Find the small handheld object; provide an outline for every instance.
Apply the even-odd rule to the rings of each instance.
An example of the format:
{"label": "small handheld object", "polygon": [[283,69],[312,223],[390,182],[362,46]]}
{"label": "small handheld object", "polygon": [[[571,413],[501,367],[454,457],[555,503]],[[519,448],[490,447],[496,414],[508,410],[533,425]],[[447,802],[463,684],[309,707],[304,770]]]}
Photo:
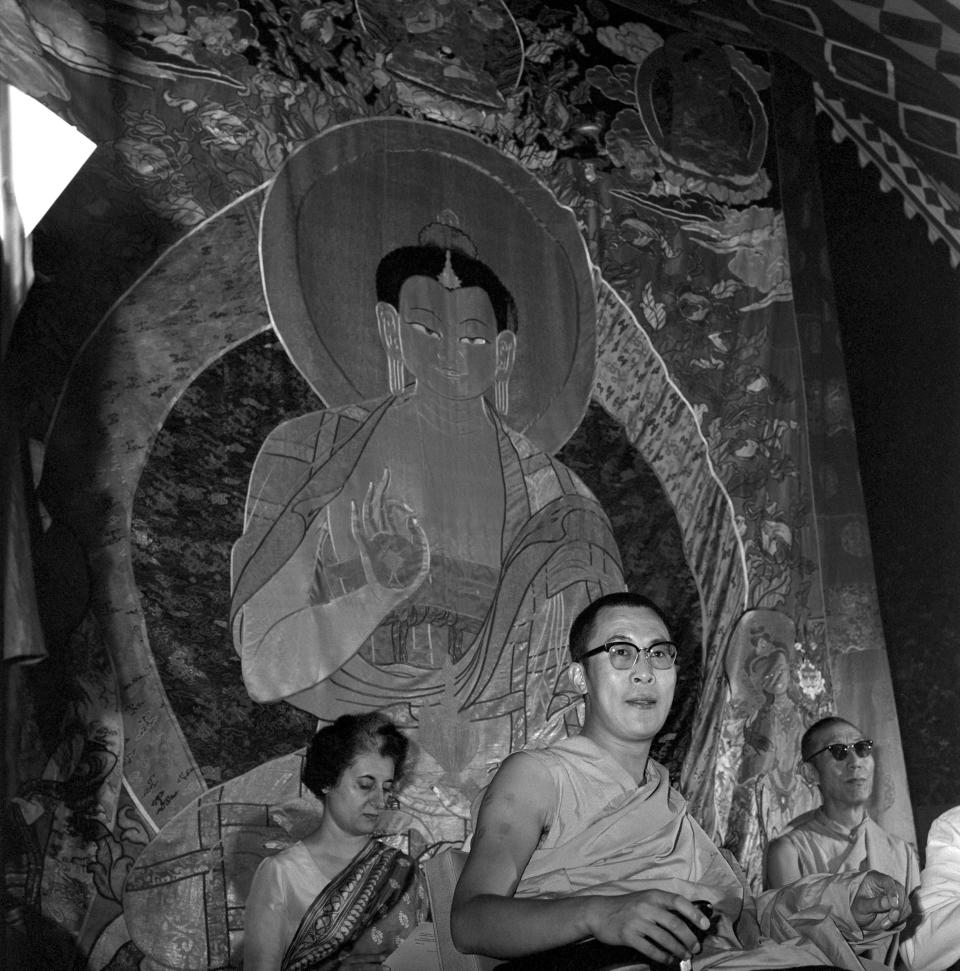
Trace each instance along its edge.
{"label": "small handheld object", "polygon": [[[702,943],[706,936],[714,930],[716,925],[716,917],[713,906],[709,901],[703,900],[694,900],[692,902],[711,923],[709,927],[705,930],[699,926],[690,925],[697,937],[698,941]],[[684,959],[679,962],[678,971],[692,971],[692,959]]]}

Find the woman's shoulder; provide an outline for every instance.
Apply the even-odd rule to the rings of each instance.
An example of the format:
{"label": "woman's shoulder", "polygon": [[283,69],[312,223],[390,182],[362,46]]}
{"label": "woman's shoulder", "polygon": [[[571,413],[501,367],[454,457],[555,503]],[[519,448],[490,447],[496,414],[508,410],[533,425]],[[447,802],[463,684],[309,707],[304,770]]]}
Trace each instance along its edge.
{"label": "woman's shoulder", "polygon": [[280,874],[293,869],[301,870],[308,869],[311,865],[315,866],[312,856],[301,840],[297,841],[265,857],[257,867],[258,872]]}

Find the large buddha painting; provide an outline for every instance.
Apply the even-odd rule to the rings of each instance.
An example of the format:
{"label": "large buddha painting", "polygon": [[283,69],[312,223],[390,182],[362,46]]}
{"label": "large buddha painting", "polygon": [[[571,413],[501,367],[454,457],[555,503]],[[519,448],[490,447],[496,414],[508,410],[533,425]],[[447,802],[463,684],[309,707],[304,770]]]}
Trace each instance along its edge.
{"label": "large buddha painting", "polygon": [[591,595],[624,587],[619,558],[607,517],[579,478],[552,456],[583,416],[593,378],[596,301],[587,255],[573,217],[522,169],[468,137],[421,123],[376,121],[351,124],[324,134],[294,155],[266,199],[261,240],[267,298],[274,323],[290,354],[329,408],[285,422],[268,435],[252,472],[244,530],[233,551],[233,630],[247,688],[258,702],[285,700],[327,721],[346,711],[385,708],[418,739],[420,754],[411,797],[429,803],[431,794],[460,819],[431,838],[463,839],[470,798],[508,751],[555,737],[577,723],[576,700],[565,680],[564,631]]}

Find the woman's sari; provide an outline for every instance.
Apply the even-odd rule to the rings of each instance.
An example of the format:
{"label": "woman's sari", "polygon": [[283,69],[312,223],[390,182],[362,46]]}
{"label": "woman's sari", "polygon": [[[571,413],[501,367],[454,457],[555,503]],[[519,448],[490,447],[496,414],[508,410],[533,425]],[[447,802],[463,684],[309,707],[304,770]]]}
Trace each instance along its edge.
{"label": "woman's sari", "polygon": [[422,875],[416,861],[401,851],[374,840],[321,891],[305,913],[283,957],[280,971],[335,971],[346,961],[380,964],[416,926],[427,918],[427,897]]}

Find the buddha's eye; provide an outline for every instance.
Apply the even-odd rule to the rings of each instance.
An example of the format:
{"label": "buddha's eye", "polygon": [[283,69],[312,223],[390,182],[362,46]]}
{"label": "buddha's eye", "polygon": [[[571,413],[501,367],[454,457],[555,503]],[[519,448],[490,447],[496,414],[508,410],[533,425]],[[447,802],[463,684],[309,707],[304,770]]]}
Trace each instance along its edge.
{"label": "buddha's eye", "polygon": [[417,332],[431,338],[439,338],[440,336],[439,332],[421,321],[414,320],[406,321],[410,327]]}

